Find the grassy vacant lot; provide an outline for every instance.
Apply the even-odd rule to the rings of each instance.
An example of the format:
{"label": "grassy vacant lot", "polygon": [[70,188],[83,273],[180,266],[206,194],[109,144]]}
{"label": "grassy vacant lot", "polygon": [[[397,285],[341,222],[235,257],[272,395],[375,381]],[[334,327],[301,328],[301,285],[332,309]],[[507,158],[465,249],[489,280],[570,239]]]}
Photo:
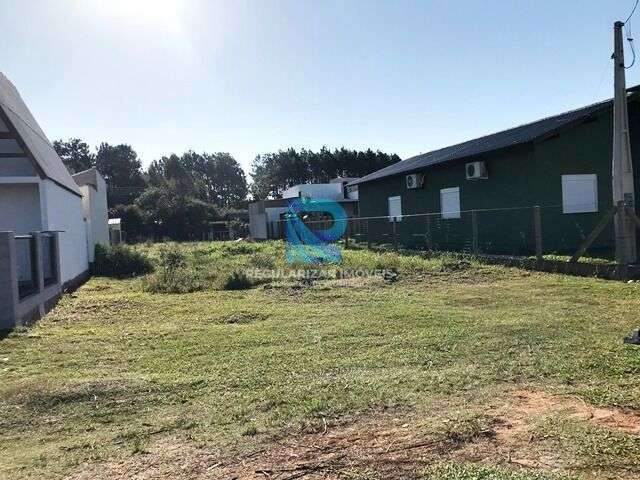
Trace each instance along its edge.
{"label": "grassy vacant lot", "polygon": [[[95,277],[75,293],[64,297],[57,308],[36,326],[0,340],[0,478],[280,478],[421,478],[427,480],[520,480],[573,478],[632,479],[640,476],[640,348],[622,344],[622,338],[640,322],[640,285],[529,272],[440,257],[427,258],[349,250],[343,268],[393,267],[400,273],[394,282],[381,278],[329,279],[309,283],[294,279],[266,280],[245,290],[222,290],[229,271],[243,267],[273,268],[285,266],[282,243],[267,244],[230,243],[182,245],[189,263],[181,272],[181,282],[199,291],[179,294],[148,293],[149,279],[119,280]],[[139,247],[157,259],[158,246]]]}

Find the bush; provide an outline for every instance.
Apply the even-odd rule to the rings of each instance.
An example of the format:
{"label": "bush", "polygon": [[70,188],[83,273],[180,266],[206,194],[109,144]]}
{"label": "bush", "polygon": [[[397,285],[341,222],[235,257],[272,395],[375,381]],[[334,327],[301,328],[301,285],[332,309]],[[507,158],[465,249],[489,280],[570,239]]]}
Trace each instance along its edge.
{"label": "bush", "polygon": [[222,278],[221,287],[224,290],[244,290],[252,288],[254,284],[246,275],[244,272],[235,270],[231,272]]}
{"label": "bush", "polygon": [[204,284],[194,270],[182,268],[170,272],[164,271],[159,271],[147,277],[142,280],[142,287],[144,291],[151,293],[182,294],[194,292],[204,289]]}
{"label": "bush", "polygon": [[119,278],[128,278],[147,274],[153,271],[153,266],[151,262],[144,254],[125,245],[118,245],[106,247],[98,244],[95,248],[95,256],[92,271],[94,275]]}
{"label": "bush", "polygon": [[276,265],[276,262],[273,256],[263,252],[259,252],[253,254],[250,258],[249,264],[257,268],[266,269],[274,269]]}
{"label": "bush", "polygon": [[159,247],[159,259],[156,273],[143,280],[143,290],[152,293],[188,293],[204,289],[204,285],[197,271],[187,267],[186,257],[182,250],[175,244],[170,243]]}
{"label": "bush", "polygon": [[173,272],[186,266],[186,256],[176,244],[170,243],[159,246],[159,267],[162,271]]}
{"label": "bush", "polygon": [[244,242],[226,242],[222,244],[221,250],[228,255],[246,255],[255,253],[260,251],[260,246],[254,243]]}
{"label": "bush", "polygon": [[441,266],[441,271],[446,272],[462,271],[467,270],[473,266],[470,261],[466,259],[443,258]]}
{"label": "bush", "polygon": [[398,270],[401,265],[401,258],[397,253],[389,252],[381,253],[376,260],[375,265],[375,269],[393,269]]}

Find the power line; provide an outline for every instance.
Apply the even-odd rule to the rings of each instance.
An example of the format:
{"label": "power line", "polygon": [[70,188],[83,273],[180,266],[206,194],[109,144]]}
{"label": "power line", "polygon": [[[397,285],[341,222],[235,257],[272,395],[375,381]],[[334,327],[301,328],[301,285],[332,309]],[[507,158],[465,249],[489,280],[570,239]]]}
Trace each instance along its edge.
{"label": "power line", "polygon": [[640,1],[640,0],[636,0],[633,8],[631,12],[624,22],[626,24],[631,18],[633,16]]}
{"label": "power line", "polygon": [[625,65],[625,69],[629,69],[634,66],[634,65],[636,61],[636,54],[633,42],[633,36],[631,31],[631,27],[625,23],[624,26],[626,34],[626,38],[629,43],[630,48],[633,55],[633,59],[630,65],[626,66]]}

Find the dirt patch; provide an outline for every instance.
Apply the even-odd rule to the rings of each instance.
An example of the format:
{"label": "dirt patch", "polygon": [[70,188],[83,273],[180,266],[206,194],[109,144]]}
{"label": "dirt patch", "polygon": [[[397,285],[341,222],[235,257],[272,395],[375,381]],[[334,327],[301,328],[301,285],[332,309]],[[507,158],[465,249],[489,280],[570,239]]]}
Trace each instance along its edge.
{"label": "dirt patch", "polygon": [[[481,414],[451,419],[431,418],[408,412],[381,412],[339,423],[322,423],[315,431],[278,438],[267,438],[252,453],[232,456],[219,454],[175,439],[156,443],[144,454],[137,454],[123,461],[92,466],[68,478],[72,480],[83,480],[222,479],[267,479],[292,480],[301,478],[333,480],[355,478],[418,479],[425,468],[437,461],[469,462],[493,466],[498,465],[537,470],[570,471],[571,465],[566,453],[554,451],[531,435],[537,418],[561,413],[601,426],[632,434],[640,434],[640,415],[630,411],[592,407],[576,397],[556,396],[541,392],[521,390],[512,393],[491,405]],[[622,472],[620,478],[634,478]]]}
{"label": "dirt patch", "polygon": [[211,472],[216,470],[219,465],[214,455],[193,445],[171,440],[165,440],[156,444],[149,452],[138,454],[120,462],[110,462],[100,465],[85,465],[82,471],[68,476],[66,480],[150,480],[154,479],[177,480],[207,479],[211,478]]}
{"label": "dirt patch", "polygon": [[[554,451],[550,446],[535,438],[534,429],[538,420],[556,415],[562,415],[627,434],[640,435],[640,413],[620,408],[601,408],[590,405],[578,397],[562,395],[554,395],[539,391],[519,390],[513,392],[504,400],[489,407],[486,414],[495,420],[494,435],[490,441],[479,441],[468,445],[454,453],[454,457],[464,460],[483,463],[489,460],[496,464],[513,464],[531,469],[559,471],[571,470],[572,457],[565,452]],[[622,474],[621,478],[634,478],[631,473],[629,477]]]}
{"label": "dirt patch", "polygon": [[417,473],[425,468],[441,453],[442,443],[422,433],[414,418],[398,417],[387,414],[377,414],[371,417],[337,425],[323,424],[316,432],[265,441],[263,448],[258,448],[252,453],[237,457],[223,457],[174,440],[157,443],[145,454],[139,454],[122,461],[93,466],[68,478],[68,480],[90,480],[114,479],[141,480],[164,479],[261,479],[293,480],[298,478],[313,479],[344,479],[355,473],[376,472],[377,478],[404,479],[418,478]]}
{"label": "dirt patch", "polygon": [[541,391],[519,390],[512,393],[510,401],[504,406],[493,410],[497,415],[505,420],[503,427],[497,430],[497,436],[506,439],[516,434],[527,431],[535,417],[546,416],[556,413],[566,413],[569,417],[589,422],[596,425],[613,429],[628,434],[640,434],[640,413],[628,409],[616,408],[601,408],[590,405],[578,397],[573,396],[553,395]]}

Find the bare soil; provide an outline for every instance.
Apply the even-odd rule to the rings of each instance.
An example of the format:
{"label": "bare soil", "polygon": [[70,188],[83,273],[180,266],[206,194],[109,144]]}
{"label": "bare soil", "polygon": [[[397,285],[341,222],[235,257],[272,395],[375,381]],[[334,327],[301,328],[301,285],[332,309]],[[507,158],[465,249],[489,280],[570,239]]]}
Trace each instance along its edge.
{"label": "bare soil", "polygon": [[[640,435],[640,413],[622,409],[593,407],[576,397],[551,395],[540,391],[518,390],[491,404],[484,414],[490,419],[490,431],[479,431],[463,439],[453,435],[434,434],[416,413],[380,412],[336,425],[327,425],[319,431],[265,441],[263,447],[248,455],[225,458],[191,444],[175,439],[166,439],[153,445],[148,453],[135,455],[125,460],[90,466],[71,476],[69,480],[232,479],[325,479],[366,478],[404,479],[419,478],[420,472],[433,462],[446,460],[508,466],[514,468],[565,472],[571,470],[568,459],[536,442],[531,433],[536,419],[553,414],[565,414],[572,418],[633,435]],[[634,474],[621,472],[620,478],[633,478]]]}

